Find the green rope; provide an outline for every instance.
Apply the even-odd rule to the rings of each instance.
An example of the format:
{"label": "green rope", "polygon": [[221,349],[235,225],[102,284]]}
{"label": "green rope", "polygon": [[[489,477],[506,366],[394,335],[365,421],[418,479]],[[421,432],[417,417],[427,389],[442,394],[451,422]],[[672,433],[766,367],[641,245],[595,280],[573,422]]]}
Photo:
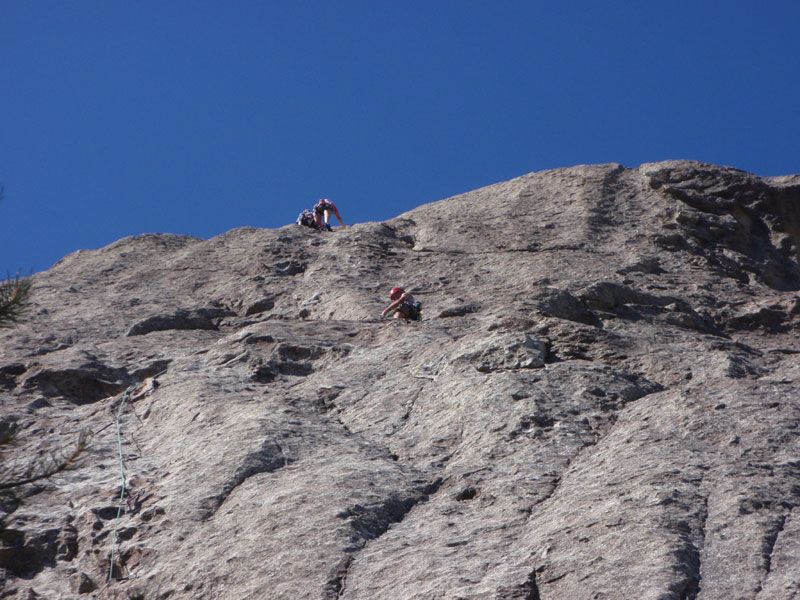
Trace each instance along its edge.
{"label": "green rope", "polygon": [[120,417],[129,392],[133,386],[131,386],[125,390],[116,418],[116,427],[121,473],[122,484],[121,488],[120,501],[112,537],[111,557],[109,571],[109,577],[108,582],[112,582],[113,576],[114,556],[117,537],[117,532],[124,502],[125,486],[126,482],[124,461],[122,447],[120,427]]}
{"label": "green rope", "polygon": [[[120,419],[124,405],[129,393],[135,386],[131,385],[124,392],[116,417],[116,429],[122,482],[119,505],[112,537],[111,557],[110,562],[108,584],[113,580],[113,573],[114,559],[117,537],[117,533],[124,504],[124,498],[126,487],[125,469],[120,428]],[[153,381],[168,371],[168,369],[165,369],[152,377]]]}

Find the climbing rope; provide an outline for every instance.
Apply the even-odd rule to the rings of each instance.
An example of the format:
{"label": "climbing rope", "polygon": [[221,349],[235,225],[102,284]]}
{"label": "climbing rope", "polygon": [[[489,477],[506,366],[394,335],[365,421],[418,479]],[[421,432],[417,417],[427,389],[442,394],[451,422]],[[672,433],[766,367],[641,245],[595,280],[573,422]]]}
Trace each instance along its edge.
{"label": "climbing rope", "polygon": [[[122,446],[120,419],[124,406],[129,394],[136,387],[131,385],[124,392],[116,417],[116,429],[119,457],[122,483],[118,510],[112,537],[112,542],[109,571],[108,583],[110,584],[113,579],[113,575],[114,561],[117,537],[117,533],[124,504],[124,499],[126,488],[126,484],[125,467]],[[152,377],[154,381],[169,370],[165,369]]]}
{"label": "climbing rope", "polygon": [[129,386],[124,392],[120,406],[117,412],[116,421],[116,428],[119,456],[122,482],[121,489],[120,500],[116,519],[112,537],[112,543],[108,583],[112,581],[113,577],[114,557],[119,523],[123,508],[126,483],[124,459],[123,455],[120,426],[120,417],[128,395],[133,386]]}

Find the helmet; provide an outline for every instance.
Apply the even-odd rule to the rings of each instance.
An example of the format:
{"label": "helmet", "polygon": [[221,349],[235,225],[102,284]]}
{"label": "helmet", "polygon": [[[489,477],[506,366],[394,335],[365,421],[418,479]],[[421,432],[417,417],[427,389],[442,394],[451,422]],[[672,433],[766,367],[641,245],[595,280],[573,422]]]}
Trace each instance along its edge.
{"label": "helmet", "polygon": [[389,296],[391,300],[395,300],[399,298],[404,292],[403,288],[397,287],[393,287],[390,292]]}

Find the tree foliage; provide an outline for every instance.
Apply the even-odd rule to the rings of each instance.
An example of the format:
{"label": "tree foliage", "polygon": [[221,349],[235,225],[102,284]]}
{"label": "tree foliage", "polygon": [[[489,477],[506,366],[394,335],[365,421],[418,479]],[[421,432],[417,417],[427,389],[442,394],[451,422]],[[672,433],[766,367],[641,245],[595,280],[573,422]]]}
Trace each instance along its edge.
{"label": "tree foliage", "polygon": [[[13,326],[21,319],[24,313],[30,293],[31,285],[30,279],[18,276],[0,282],[0,328]],[[3,198],[4,188],[0,185],[0,202]]]}
{"label": "tree foliage", "polygon": [[0,282],[0,328],[13,326],[20,321],[23,316],[29,300],[31,287],[31,282],[29,278],[17,276]]}
{"label": "tree foliage", "polygon": [[[0,418],[0,494],[8,494],[10,490],[48,478],[58,473],[74,468],[87,447],[87,431],[81,431],[74,449],[50,454],[47,458],[33,460],[21,465],[7,465],[3,453],[17,441],[17,427],[15,422]],[[0,282],[0,328],[13,327],[22,319],[29,304],[31,292],[31,278],[17,276]],[[2,200],[3,189],[0,185],[0,200]]]}

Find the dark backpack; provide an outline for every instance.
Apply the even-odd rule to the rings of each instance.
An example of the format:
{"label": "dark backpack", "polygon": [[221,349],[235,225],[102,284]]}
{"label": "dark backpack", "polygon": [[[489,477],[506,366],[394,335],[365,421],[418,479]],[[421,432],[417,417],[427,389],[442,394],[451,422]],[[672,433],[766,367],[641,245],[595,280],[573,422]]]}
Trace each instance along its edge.
{"label": "dark backpack", "polygon": [[417,301],[412,304],[414,311],[412,318],[414,320],[420,320],[422,319],[421,314],[421,302]]}
{"label": "dark backpack", "polygon": [[396,309],[404,314],[408,319],[413,320],[421,320],[421,303],[418,301],[413,302],[405,301]]}

